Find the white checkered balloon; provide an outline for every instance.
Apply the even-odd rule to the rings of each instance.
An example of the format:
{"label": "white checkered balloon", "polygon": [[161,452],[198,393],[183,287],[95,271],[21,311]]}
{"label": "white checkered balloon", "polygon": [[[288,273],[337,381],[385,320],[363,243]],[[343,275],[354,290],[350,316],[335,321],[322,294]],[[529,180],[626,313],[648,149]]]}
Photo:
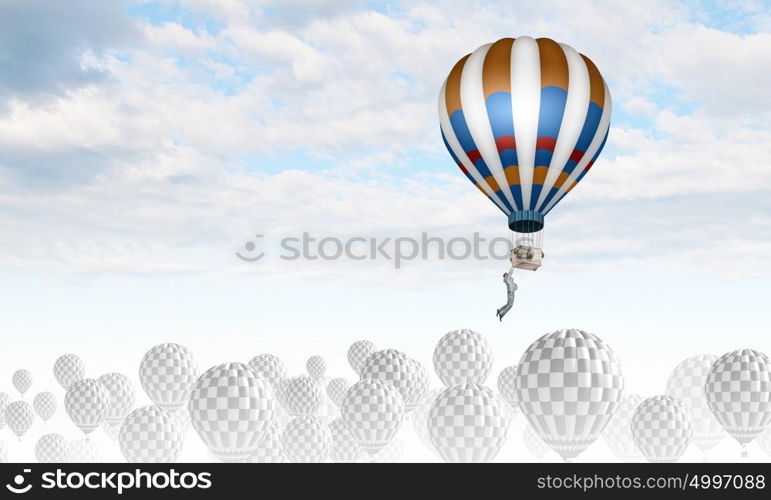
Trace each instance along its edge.
{"label": "white checkered balloon", "polygon": [[69,388],[65,397],[65,409],[68,415],[78,428],[86,434],[90,433],[99,426],[104,419],[109,408],[110,398],[108,392],[101,383],[93,379],[86,378],[74,382]]}
{"label": "white checkered balloon", "polygon": [[464,383],[449,387],[437,396],[429,412],[428,419],[428,430],[431,441],[439,454],[445,462],[460,463],[469,463],[488,462],[494,459],[507,437],[509,421],[503,402],[488,388],[476,383]]}
{"label": "white checkered balloon", "polygon": [[743,455],[746,455],[746,444],[765,431],[771,420],[771,362],[765,354],[751,349],[743,349],[727,353],[715,361],[707,377],[705,391],[708,405],[727,433],[743,445]]}
{"label": "white checkered balloon", "polygon": [[56,359],[53,369],[54,375],[57,381],[65,391],[69,388],[72,383],[85,377],[85,367],[83,362],[77,355],[71,354],[64,354]]}
{"label": "white checkered balloon", "polygon": [[33,408],[26,401],[16,401],[10,403],[6,406],[5,415],[6,423],[11,431],[19,438],[27,432],[31,426],[34,420]]}
{"label": "white checkered balloon", "polygon": [[344,397],[351,385],[345,378],[335,378],[330,380],[327,386],[327,394],[329,398],[338,408],[342,403]]}
{"label": "white checkered balloon", "polygon": [[57,409],[58,405],[54,394],[46,391],[37,394],[33,400],[33,407],[38,416],[45,422],[51,418]]}
{"label": "white checkered balloon", "polygon": [[595,335],[578,329],[565,329],[544,335],[528,347],[517,366],[515,385],[520,409],[541,439],[566,461],[576,457],[599,437],[620,402],[624,385],[620,363],[611,348]]}
{"label": "white checkered balloon", "polygon": [[172,415],[156,406],[145,406],[134,410],[126,416],[120,428],[118,439],[121,452],[128,463],[175,463],[181,451],[184,440],[178,420]]}
{"label": "white checkered balloon", "polygon": [[109,404],[107,412],[105,416],[105,421],[111,425],[119,425],[133,408],[135,401],[135,393],[133,385],[127,376],[120,373],[108,373],[99,377],[98,380],[105,388],[109,397]]}
{"label": "white checkered balloon", "polygon": [[61,434],[55,433],[49,433],[40,437],[36,443],[34,451],[36,459],[40,463],[65,463],[69,461],[69,452],[67,440]]}
{"label": "white checkered balloon", "polygon": [[349,348],[347,355],[348,362],[355,373],[359,376],[366,360],[369,356],[371,354],[377,350],[375,344],[367,340],[360,340],[353,343]]}
{"label": "white checkered balloon", "polygon": [[6,425],[5,413],[7,405],[10,403],[10,399],[9,395],[3,392],[0,392],[0,430]]}
{"label": "white checkered balloon", "polygon": [[325,399],[322,391],[318,382],[309,376],[297,376],[285,380],[281,387],[283,402],[288,414],[292,416],[296,416],[313,415],[318,411]]}
{"label": "white checkered balloon", "polygon": [[201,375],[194,385],[189,402],[189,409],[192,425],[212,454],[224,462],[244,462],[254,455],[276,414],[276,403],[268,382],[256,374],[248,365],[240,363],[225,363],[211,368]]}
{"label": "white checkered balloon", "polygon": [[278,415],[270,424],[264,437],[260,442],[256,451],[248,460],[252,463],[285,463],[287,459],[281,443],[281,437],[280,418]]}
{"label": "white checkered balloon", "polygon": [[22,396],[31,388],[33,382],[33,378],[31,372],[25,369],[19,369],[13,373],[12,378],[12,384]]}
{"label": "white checkered balloon", "polygon": [[632,418],[637,408],[643,400],[642,396],[635,394],[625,394],[622,398],[618,407],[602,433],[603,439],[614,454],[621,460],[625,462],[638,462],[643,456],[633,438],[631,428],[631,424]]}
{"label": "white checkered balloon", "polygon": [[484,384],[492,368],[493,360],[492,350],[487,341],[480,333],[467,329],[450,331],[440,339],[435,348],[433,355],[434,368],[439,378],[446,387],[468,382],[479,384]]}
{"label": "white checkered balloon", "polygon": [[690,442],[693,431],[693,425],[690,409],[679,401],[666,394],[645,399],[637,408],[632,418],[631,427],[633,438],[638,447],[648,461],[664,463],[676,462],[686,450]]}
{"label": "white checkered balloon", "polygon": [[155,346],[144,355],[140,365],[139,374],[141,386],[155,405],[167,410],[176,410],[182,408],[187,404],[192,386],[198,377],[198,366],[191,352],[182,345],[171,343],[163,343]]}
{"label": "white checkered balloon", "polygon": [[341,413],[342,419],[355,439],[366,453],[375,454],[389,443],[397,433],[405,417],[405,407],[403,398],[397,389],[392,385],[382,380],[376,379],[364,379],[351,386],[341,405]]}
{"label": "white checkered balloon", "polygon": [[329,456],[334,463],[354,463],[358,462],[362,459],[364,452],[347,427],[341,417],[332,421],[329,425],[330,435],[331,439]]}
{"label": "white checkered balloon", "polygon": [[412,398],[412,394],[419,389],[419,374],[413,361],[406,356],[403,352],[393,349],[387,349],[372,353],[367,359],[361,371],[361,380],[370,378],[380,380],[390,384],[400,393],[405,404],[406,411],[406,402]]}
{"label": "white checkered balloon", "polygon": [[525,448],[539,461],[545,457],[548,454],[549,448],[537,434],[529,424],[526,423],[522,438]]}
{"label": "white checkered balloon", "polygon": [[288,423],[281,436],[281,441],[287,458],[294,463],[321,463],[326,460],[330,450],[331,440],[329,429],[319,418],[311,415],[297,417]]}
{"label": "white checkered balloon", "polygon": [[519,411],[519,407],[515,383],[516,374],[518,366],[514,365],[505,368],[501,371],[497,379],[497,384],[498,390],[503,400],[508,404],[510,408],[515,414]]}
{"label": "white checkered balloon", "polygon": [[247,363],[256,373],[266,379],[270,384],[274,392],[277,391],[279,383],[288,376],[284,363],[281,359],[274,355],[265,353],[255,356]]}
{"label": "white checkered balloon", "polygon": [[717,357],[712,355],[698,355],[689,358],[678,364],[670,375],[666,387],[666,393],[690,408],[693,417],[694,431],[691,441],[704,453],[719,443],[724,438],[725,433],[720,423],[709,408],[704,390],[708,374]]}
{"label": "white checkered balloon", "polygon": [[315,380],[321,380],[324,376],[326,372],[327,366],[325,359],[321,356],[315,355],[309,358],[306,363],[306,368],[309,375]]}

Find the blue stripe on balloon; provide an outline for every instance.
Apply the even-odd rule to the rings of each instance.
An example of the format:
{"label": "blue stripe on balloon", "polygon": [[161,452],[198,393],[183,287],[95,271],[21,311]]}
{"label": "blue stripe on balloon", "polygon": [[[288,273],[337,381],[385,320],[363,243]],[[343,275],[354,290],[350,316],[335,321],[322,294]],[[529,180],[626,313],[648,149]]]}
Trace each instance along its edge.
{"label": "blue stripe on balloon", "polygon": [[[463,150],[467,153],[478,149],[474,142],[468,127],[462,110],[456,110],[449,118],[453,130]],[[482,158],[481,158],[474,163],[483,179],[489,177],[492,175],[488,167]]]}
{"label": "blue stripe on balloon", "polygon": [[497,139],[504,136],[514,136],[514,130],[512,113],[511,94],[508,92],[495,92],[486,99],[486,105],[488,118],[490,123],[494,138]]}
{"label": "blue stripe on balloon", "polygon": [[548,205],[548,204],[555,195],[559,192],[559,188],[551,187],[549,193],[545,198],[542,204],[541,203],[541,207],[544,207]]}
{"label": "blue stripe on balloon", "polygon": [[530,205],[529,210],[536,210],[536,204],[537,202],[543,187],[543,185],[539,184],[532,184],[531,191]]}
{"label": "blue stripe on balloon", "polygon": [[541,97],[537,137],[551,137],[556,139],[558,136],[566,104],[567,97],[567,93],[564,89],[553,86],[549,86],[541,89]]}

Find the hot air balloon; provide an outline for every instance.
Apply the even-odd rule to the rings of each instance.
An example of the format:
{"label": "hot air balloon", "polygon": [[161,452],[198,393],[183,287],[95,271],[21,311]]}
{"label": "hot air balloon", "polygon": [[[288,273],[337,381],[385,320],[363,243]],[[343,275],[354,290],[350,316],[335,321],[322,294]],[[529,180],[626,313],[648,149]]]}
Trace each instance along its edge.
{"label": "hot air balloon", "polygon": [[330,457],[335,463],[356,463],[363,457],[363,451],[351,433],[341,417],[333,421],[329,424],[330,436],[331,436]]}
{"label": "hot air balloon", "polygon": [[40,437],[37,442],[34,449],[35,457],[39,463],[66,463],[69,459],[69,452],[67,440],[61,434],[55,433],[49,433]]}
{"label": "hot air balloon", "polygon": [[246,462],[253,456],[267,432],[276,415],[276,404],[269,383],[245,364],[232,362],[212,367],[200,376],[193,386],[189,398],[188,407],[192,425],[212,454],[223,462]]}
{"label": "hot air balloon", "polygon": [[28,391],[32,384],[33,380],[32,374],[29,370],[21,369],[14,372],[12,376],[12,383],[22,396]]}
{"label": "hot air balloon", "polygon": [[254,454],[250,457],[249,462],[254,463],[285,463],[287,460],[281,441],[281,432],[278,415],[276,416],[270,425],[265,435]]}
{"label": "hot air balloon", "polygon": [[298,416],[289,423],[281,435],[281,441],[287,458],[294,463],[321,463],[325,461],[330,451],[331,441],[330,431],[325,423],[315,416]]}
{"label": "hot air balloon", "polygon": [[317,381],[309,376],[298,376],[286,379],[282,385],[282,395],[283,401],[288,413],[293,417],[300,416],[312,415],[316,413],[324,401],[324,395]]}
{"label": "hot air balloon", "polygon": [[165,410],[176,412],[183,409],[188,401],[193,384],[198,377],[198,366],[191,352],[182,345],[171,343],[163,343],[155,346],[146,353],[141,362],[139,370],[140,384],[154,404]]}
{"label": "hot air balloon", "polygon": [[631,424],[632,418],[637,408],[644,399],[642,396],[635,394],[625,394],[622,398],[618,407],[604,430],[602,435],[604,440],[613,453],[621,460],[625,462],[638,462],[643,456],[634,440],[632,433]]}
{"label": "hot air balloon", "polygon": [[41,392],[36,395],[33,400],[33,408],[40,418],[45,422],[50,419],[58,407],[55,396],[50,392]]}
{"label": "hot air balloon", "polygon": [[727,433],[741,444],[743,457],[747,457],[747,444],[763,432],[771,423],[771,361],[764,353],[750,349],[742,349],[725,354],[716,360],[707,376],[705,384],[705,393],[709,407]]}
{"label": "hot air balloon", "polygon": [[287,371],[282,360],[274,355],[265,353],[255,356],[247,364],[259,375],[266,379],[270,384],[275,393],[278,388],[278,384],[287,377]]}
{"label": "hot air balloon", "polygon": [[412,394],[420,390],[420,383],[418,369],[415,363],[402,352],[394,349],[387,349],[372,353],[365,362],[361,370],[361,380],[370,378],[384,381],[390,384],[399,391],[405,405],[405,410],[408,411],[412,408],[407,407],[407,402],[412,400]]}
{"label": "hot air balloon", "polygon": [[433,354],[433,360],[436,373],[442,382],[448,387],[466,382],[480,384],[484,384],[492,368],[493,358],[492,350],[487,341],[482,335],[474,331],[466,329],[452,331],[446,334],[438,341]]}
{"label": "hot air balloon", "polygon": [[184,439],[179,422],[172,414],[155,406],[146,406],[136,409],[127,415],[120,428],[118,440],[122,454],[128,463],[171,463],[175,462],[181,451]]}
{"label": "hot air balloon", "polygon": [[79,428],[87,435],[99,426],[107,414],[110,403],[110,396],[104,386],[98,380],[86,378],[74,382],[69,388],[65,397],[65,410],[77,427]]}
{"label": "hot air balloon", "polygon": [[717,359],[715,355],[697,355],[683,361],[675,367],[667,382],[666,393],[690,408],[693,418],[694,432],[691,440],[702,452],[704,461],[708,460],[707,451],[715,446],[725,437],[725,433],[721,425],[709,408],[704,390],[705,383],[712,366]]}
{"label": "hot air balloon", "polygon": [[353,343],[349,348],[347,355],[348,360],[350,365],[357,375],[361,375],[361,370],[368,356],[377,350],[376,346],[371,342],[367,340],[360,340]]}
{"label": "hot air balloon", "polygon": [[494,459],[507,437],[509,422],[503,402],[488,388],[478,384],[469,382],[452,386],[439,394],[433,403],[428,416],[428,429],[431,442],[444,461],[454,463],[467,463],[488,462]]}
{"label": "hot air balloon", "polygon": [[345,378],[334,378],[329,381],[326,391],[329,398],[336,406],[340,406],[351,384]]}
{"label": "hot air balloon", "polygon": [[55,361],[53,369],[55,378],[66,391],[72,383],[85,377],[85,367],[83,362],[77,355],[71,354],[64,354]]}
{"label": "hot air balloon", "polygon": [[515,383],[520,409],[541,439],[566,461],[576,457],[596,440],[602,432],[616,409],[621,399],[624,382],[619,361],[611,348],[595,335],[578,329],[564,329],[542,336],[527,349],[517,366]]}
{"label": "hot air balloon", "polygon": [[608,134],[611,112],[610,93],[600,72],[591,60],[571,47],[546,38],[535,39],[525,36],[514,39],[506,38],[482,46],[459,60],[447,76],[439,95],[439,118],[442,138],[449,153],[462,172],[506,216],[512,238],[511,263],[513,268],[535,270],[539,268],[543,259],[542,242],[546,216],[583,178],[593,165],[604,145]]}
{"label": "hot air balloon", "polygon": [[365,452],[374,455],[385,447],[396,435],[405,417],[405,405],[402,396],[394,386],[385,381],[372,378],[364,378],[351,387],[345,397],[341,406],[341,417],[351,434]]}
{"label": "hot air balloon", "polygon": [[631,429],[634,440],[640,450],[650,462],[666,463],[675,462],[682,456],[689,444],[693,433],[693,427],[691,411],[686,405],[668,395],[662,395],[649,398],[645,400],[637,407],[631,421]]}
{"label": "hot air balloon", "polygon": [[134,407],[135,395],[134,389],[132,384],[126,375],[119,373],[108,373],[99,377],[98,380],[105,388],[109,396],[109,406],[104,420],[110,427],[119,427],[122,421]]}
{"label": "hot air balloon", "polygon": [[20,439],[30,428],[34,420],[34,414],[31,406],[24,401],[17,401],[7,404],[5,412],[5,420],[10,430]]}
{"label": "hot air balloon", "polygon": [[322,356],[314,355],[309,358],[306,363],[306,368],[309,374],[313,379],[318,381],[322,379],[326,373],[327,365],[325,360]]}

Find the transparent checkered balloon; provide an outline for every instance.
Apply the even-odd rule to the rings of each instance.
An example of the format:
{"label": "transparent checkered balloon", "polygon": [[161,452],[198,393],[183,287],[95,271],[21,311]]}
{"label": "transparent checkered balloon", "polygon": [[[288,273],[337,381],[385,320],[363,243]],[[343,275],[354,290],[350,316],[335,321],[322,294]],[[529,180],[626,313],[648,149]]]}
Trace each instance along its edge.
{"label": "transparent checkered balloon", "polygon": [[11,431],[18,437],[21,438],[30,428],[34,420],[33,408],[26,401],[15,401],[10,403],[6,406],[5,415],[6,423]]}
{"label": "transparent checkered balloon", "polygon": [[255,453],[250,458],[250,463],[285,463],[287,459],[281,443],[281,437],[280,418],[277,416],[270,424],[264,437],[261,441]]}
{"label": "transparent checkered balloon", "polygon": [[410,392],[405,404],[407,413],[412,412],[424,399],[430,386],[430,380],[427,372],[423,364],[416,360],[412,359],[409,360],[416,375],[415,383],[413,388]]}
{"label": "transparent checkered balloon", "polygon": [[323,378],[326,372],[327,366],[325,359],[321,356],[315,355],[309,358],[306,363],[306,368],[309,375],[315,380],[319,380]]}
{"label": "transparent checkered balloon", "polygon": [[33,400],[33,407],[38,416],[45,422],[51,418],[57,409],[58,405],[54,394],[46,391],[37,394]]}
{"label": "transparent checkered balloon", "polygon": [[78,380],[85,378],[85,367],[83,362],[77,355],[71,354],[64,354],[56,359],[53,369],[54,375],[57,381],[65,391],[69,388],[71,384]]}
{"label": "transparent checkered balloon", "polygon": [[548,454],[549,448],[537,434],[529,424],[526,423],[522,438],[525,448],[539,461],[543,459]]}
{"label": "transparent checkered balloon", "polygon": [[327,394],[329,398],[333,403],[339,407],[342,403],[344,397],[351,385],[346,379],[342,378],[335,378],[331,379],[327,386]]}
{"label": "transparent checkered balloon", "polygon": [[133,408],[135,401],[135,393],[133,385],[127,376],[120,373],[109,373],[99,377],[98,381],[103,385],[107,392],[109,397],[109,404],[107,412],[105,416],[105,421],[111,425],[116,425],[120,424]]}
{"label": "transparent checkered balloon", "polygon": [[1,440],[0,443],[0,463],[8,463],[9,459],[8,451],[5,445]]}
{"label": "transparent checkered balloon", "polygon": [[198,366],[191,352],[182,345],[171,343],[163,343],[155,346],[146,353],[141,362],[139,372],[140,382],[143,389],[154,404],[164,409],[175,411],[182,408],[187,404],[192,386],[198,378]]}
{"label": "transparent checkered balloon", "polygon": [[676,462],[686,450],[690,442],[693,431],[693,425],[690,409],[679,401],[666,394],[645,399],[637,408],[632,418],[631,427],[633,438],[638,447],[648,461],[652,462],[667,463]]}
{"label": "transparent checkered balloon", "polygon": [[595,335],[578,329],[565,329],[544,335],[528,347],[517,366],[515,385],[520,409],[541,439],[566,461],[576,457],[599,437],[620,401],[624,384],[620,363],[611,348]]}
{"label": "transparent checkered balloon", "polygon": [[120,428],[118,439],[121,452],[128,463],[175,463],[182,449],[184,440],[178,420],[168,412],[161,409],[156,406],[145,406],[134,410],[126,416]]}
{"label": "transparent checkered balloon", "polygon": [[324,401],[324,395],[317,381],[308,376],[297,376],[287,379],[282,385],[282,396],[284,404],[288,414],[292,416],[297,416],[312,415],[316,413]]}
{"label": "transparent checkered balloon", "polygon": [[322,463],[326,460],[330,450],[331,438],[328,426],[318,418],[311,415],[297,417],[290,421],[283,432],[281,438],[284,451],[290,462],[297,463]]}
{"label": "transparent checkered balloon", "polygon": [[724,430],[709,408],[704,390],[708,374],[717,357],[712,355],[699,355],[688,358],[677,365],[669,377],[666,388],[666,393],[690,408],[693,419],[694,429],[692,441],[702,452],[706,458],[707,451],[719,443],[725,436]]}
{"label": "transparent checkered balloon", "polygon": [[369,356],[371,354],[377,350],[375,344],[367,340],[360,340],[353,343],[349,348],[347,355],[348,362],[355,373],[359,376],[366,360]]}
{"label": "transparent checkered balloon", "polygon": [[492,368],[493,358],[492,351],[487,341],[480,333],[467,329],[450,331],[440,339],[435,348],[433,356],[434,368],[439,378],[446,387],[467,382],[480,384],[484,384]]}
{"label": "transparent checkered balloon", "polygon": [[473,383],[464,383],[449,387],[437,396],[429,412],[428,419],[428,430],[431,441],[439,454],[445,462],[458,463],[470,463],[489,462],[494,459],[507,437],[509,423],[503,402],[489,388]]}
{"label": "transparent checkered balloon", "polygon": [[225,363],[211,368],[201,375],[193,387],[189,402],[189,409],[192,425],[212,454],[224,462],[244,462],[254,455],[276,414],[276,403],[268,382],[256,374],[248,365],[240,363]]}
{"label": "transparent checkered balloon", "polygon": [[40,437],[36,443],[34,451],[36,459],[40,463],[65,463],[69,461],[69,449],[67,441],[61,434],[55,433],[49,433]]}
{"label": "transparent checkered balloon", "polygon": [[405,417],[405,408],[404,401],[399,392],[393,385],[378,379],[364,379],[351,386],[345,397],[341,406],[341,417],[354,438],[366,453],[373,454],[385,447],[393,438],[400,428]]}
{"label": "transparent checkered balloon", "polygon": [[519,406],[517,398],[517,394],[515,384],[515,379],[518,366],[514,365],[505,368],[501,371],[497,379],[497,384],[498,390],[502,398],[508,405],[515,415],[519,410]]}
{"label": "transparent checkered balloon", "polygon": [[68,451],[70,463],[100,463],[104,462],[103,452],[96,440],[92,440],[87,437],[69,441],[68,446]]}
{"label": "transparent checkered balloon", "polygon": [[603,439],[614,454],[623,462],[638,462],[643,456],[634,440],[631,429],[631,424],[632,418],[637,408],[643,402],[643,397],[636,394],[625,394],[622,398],[619,405],[602,433]]}
{"label": "transparent checkered balloon", "polygon": [[438,457],[441,458],[435,448],[431,441],[428,429],[428,415],[433,404],[437,396],[444,390],[439,388],[429,389],[421,402],[413,411],[409,417],[415,432],[425,447]]}
{"label": "transparent checkered balloon", "polygon": [[6,425],[5,413],[7,405],[10,403],[10,399],[9,395],[3,392],[0,392],[0,430]]}
{"label": "transparent checkered balloon", "polygon": [[336,463],[354,463],[358,462],[362,459],[364,452],[350,432],[341,417],[331,422],[329,426],[331,440],[329,458]]}
{"label": "transparent checkered balloon", "polygon": [[255,356],[247,364],[260,376],[264,377],[270,384],[274,392],[277,391],[279,383],[288,376],[284,363],[281,359],[274,355],[265,353]]}
{"label": "transparent checkered balloon", "polygon": [[406,407],[406,402],[412,398],[412,394],[418,389],[419,381],[420,376],[413,361],[406,356],[403,352],[393,349],[387,349],[372,353],[367,359],[361,371],[361,380],[369,378],[378,379],[390,384],[398,390],[405,404],[405,411],[408,411]]}
{"label": "transparent checkered balloon", "polygon": [[705,391],[708,405],[727,433],[742,445],[742,455],[747,456],[746,445],[763,432],[771,421],[771,362],[765,354],[751,349],[743,349],[727,353],[715,361],[707,377]]}
{"label": "transparent checkered balloon", "polygon": [[19,369],[13,373],[12,378],[12,384],[22,396],[31,388],[33,382],[33,378],[31,372],[25,369]]}
{"label": "transparent checkered balloon", "polygon": [[77,427],[87,435],[97,428],[104,419],[109,408],[110,398],[108,392],[101,383],[94,379],[85,378],[77,381],[72,384],[66,394],[64,403],[66,412]]}

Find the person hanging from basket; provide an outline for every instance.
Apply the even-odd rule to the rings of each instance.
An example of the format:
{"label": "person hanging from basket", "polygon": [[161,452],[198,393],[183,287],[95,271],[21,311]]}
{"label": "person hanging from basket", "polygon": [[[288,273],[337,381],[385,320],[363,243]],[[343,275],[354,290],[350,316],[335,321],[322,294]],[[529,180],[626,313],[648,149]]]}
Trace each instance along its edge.
{"label": "person hanging from basket", "polygon": [[507,273],[503,274],[503,280],[506,286],[507,290],[507,301],[505,305],[497,310],[496,315],[501,322],[503,318],[509,311],[513,306],[515,297],[515,293],[518,288],[512,277],[514,269],[512,267]]}

